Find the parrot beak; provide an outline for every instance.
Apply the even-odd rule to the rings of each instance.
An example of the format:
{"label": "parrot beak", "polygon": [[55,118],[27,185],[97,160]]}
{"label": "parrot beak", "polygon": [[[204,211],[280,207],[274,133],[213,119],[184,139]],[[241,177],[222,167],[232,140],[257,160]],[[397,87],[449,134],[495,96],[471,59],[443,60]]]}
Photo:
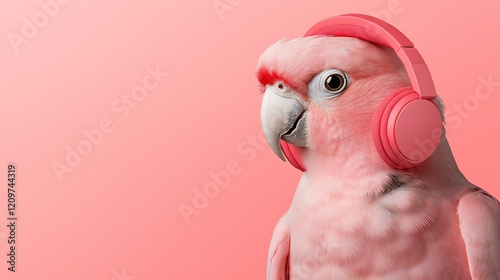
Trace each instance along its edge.
{"label": "parrot beak", "polygon": [[296,92],[289,89],[284,89],[282,83],[279,88],[276,86],[268,86],[264,94],[261,110],[261,119],[264,134],[273,152],[285,162],[286,159],[280,145],[280,140],[282,139],[287,142],[296,146],[305,147],[307,143],[306,132],[307,116],[308,112],[305,103]]}

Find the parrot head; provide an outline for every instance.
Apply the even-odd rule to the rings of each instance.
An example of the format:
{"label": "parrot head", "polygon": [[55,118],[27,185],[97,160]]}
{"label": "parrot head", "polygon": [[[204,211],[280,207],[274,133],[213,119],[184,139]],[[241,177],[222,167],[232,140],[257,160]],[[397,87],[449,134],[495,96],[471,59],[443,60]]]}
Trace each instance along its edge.
{"label": "parrot head", "polygon": [[304,171],[315,165],[323,165],[341,164],[349,158],[357,157],[368,164],[385,164],[378,155],[372,138],[373,117],[382,101],[398,88],[411,87],[411,83],[403,65],[394,50],[359,39],[348,37],[313,36],[287,40],[282,40],[269,47],[258,60],[257,75],[263,94],[261,118],[264,135],[275,154],[283,160],[287,158],[296,167]]}

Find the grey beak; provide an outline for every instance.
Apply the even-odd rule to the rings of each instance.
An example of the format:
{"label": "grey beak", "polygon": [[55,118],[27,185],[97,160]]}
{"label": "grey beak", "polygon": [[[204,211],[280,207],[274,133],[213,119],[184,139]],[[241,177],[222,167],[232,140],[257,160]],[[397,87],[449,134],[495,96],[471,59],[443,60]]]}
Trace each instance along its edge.
{"label": "grey beak", "polygon": [[298,94],[291,92],[284,94],[278,94],[273,91],[272,87],[268,87],[264,94],[261,109],[261,120],[264,134],[273,152],[284,161],[286,160],[280,145],[280,138],[294,145],[305,147],[307,143],[306,135],[307,113],[305,104]]}

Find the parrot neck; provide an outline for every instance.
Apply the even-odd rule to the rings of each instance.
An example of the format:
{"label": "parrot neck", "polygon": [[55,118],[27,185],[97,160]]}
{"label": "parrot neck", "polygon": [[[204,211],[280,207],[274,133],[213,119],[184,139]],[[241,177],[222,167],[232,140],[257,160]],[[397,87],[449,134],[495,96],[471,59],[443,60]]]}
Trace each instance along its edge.
{"label": "parrot neck", "polygon": [[376,151],[356,149],[340,149],[333,155],[309,151],[304,155],[304,159],[307,169],[302,178],[307,185],[316,184],[316,181],[322,181],[321,185],[339,186],[345,193],[347,185],[349,190],[361,195],[371,194],[382,191],[387,179],[394,175],[409,175],[434,184],[434,182],[446,182],[447,186],[458,187],[470,184],[460,171],[455,161],[445,135],[442,139],[433,155],[421,165],[410,169],[398,170],[387,165],[378,155]]}
{"label": "parrot neck", "polygon": [[335,154],[328,154],[315,151],[308,151],[303,157],[306,165],[306,169],[301,180],[301,185],[311,188],[323,188],[328,192],[342,193],[344,195],[365,196],[368,194],[381,191],[383,183],[394,170],[383,162],[375,151],[370,152],[368,151],[349,149],[344,145],[341,149],[337,149]]}
{"label": "parrot neck", "polygon": [[453,185],[463,185],[470,184],[463,174],[461,172],[457,165],[447,139],[444,134],[441,141],[436,150],[431,157],[420,166],[414,168],[408,171],[418,176],[430,176],[435,178],[439,178],[439,180],[445,180]]}

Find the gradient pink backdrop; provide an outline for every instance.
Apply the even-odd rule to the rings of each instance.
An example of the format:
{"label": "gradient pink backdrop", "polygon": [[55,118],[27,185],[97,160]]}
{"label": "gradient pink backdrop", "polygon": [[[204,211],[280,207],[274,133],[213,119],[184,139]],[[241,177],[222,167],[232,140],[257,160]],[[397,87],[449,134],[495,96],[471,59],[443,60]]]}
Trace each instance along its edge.
{"label": "gradient pink backdrop", "polygon": [[[154,1],[65,1],[47,22],[15,49],[8,38],[13,34],[21,34],[25,18],[43,23],[42,7],[38,1],[2,0],[0,4],[0,127],[1,134],[0,189],[0,278],[16,280],[65,279],[141,280],[176,279],[264,279],[268,245],[275,223],[290,204],[300,173],[287,164],[282,163],[261,140],[251,141],[260,134],[259,110],[261,101],[254,72],[257,59],[267,46],[284,37],[300,37],[314,22],[329,16],[351,12],[376,14],[401,29],[415,43],[431,69],[438,90],[456,121],[448,135],[459,166],[471,181],[500,197],[498,126],[500,102],[500,87],[466,116],[459,116],[453,105],[472,101],[480,77],[493,76],[493,80],[500,81],[499,1],[455,1],[451,4],[435,1],[387,0],[375,1],[270,1],[256,0]],[[18,244],[16,273],[7,272],[6,215],[7,165],[10,161],[16,163],[18,171]],[[67,146],[74,148],[85,139],[81,131],[96,129],[103,120],[110,120],[114,128],[68,173],[59,180],[53,169],[54,162],[64,163]],[[112,111],[111,105],[123,94],[128,95],[148,74],[146,67],[157,67],[170,74],[125,116]],[[179,209],[180,205],[191,205],[196,191],[215,181],[209,174],[235,166],[227,185],[186,222]],[[223,3],[232,8],[221,15],[217,14],[214,3]]]}

